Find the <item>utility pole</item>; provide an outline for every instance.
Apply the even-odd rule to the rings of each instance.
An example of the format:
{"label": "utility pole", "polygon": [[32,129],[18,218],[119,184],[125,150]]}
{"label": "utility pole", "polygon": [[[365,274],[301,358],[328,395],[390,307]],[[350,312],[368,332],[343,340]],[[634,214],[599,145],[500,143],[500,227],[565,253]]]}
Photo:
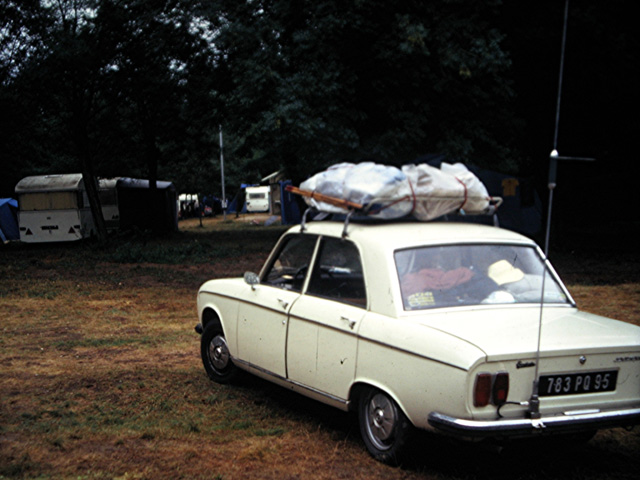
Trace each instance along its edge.
{"label": "utility pole", "polygon": [[222,199],[221,204],[223,212],[223,220],[226,220],[227,208],[227,203],[225,191],[225,182],[224,167],[223,144],[223,138],[222,127],[220,124],[219,129],[220,155],[221,184],[222,186]]}

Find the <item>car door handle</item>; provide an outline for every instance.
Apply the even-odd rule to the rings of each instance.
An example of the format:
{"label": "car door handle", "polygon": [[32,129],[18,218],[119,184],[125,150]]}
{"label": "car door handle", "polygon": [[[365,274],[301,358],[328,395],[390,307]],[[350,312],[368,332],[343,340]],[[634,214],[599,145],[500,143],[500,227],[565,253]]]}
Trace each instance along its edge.
{"label": "car door handle", "polygon": [[340,317],[342,321],[347,322],[348,326],[352,331],[356,323],[356,321],[355,321],[343,316]]}
{"label": "car door handle", "polygon": [[277,300],[280,304],[285,311],[289,305],[289,303],[282,299],[278,298]]}

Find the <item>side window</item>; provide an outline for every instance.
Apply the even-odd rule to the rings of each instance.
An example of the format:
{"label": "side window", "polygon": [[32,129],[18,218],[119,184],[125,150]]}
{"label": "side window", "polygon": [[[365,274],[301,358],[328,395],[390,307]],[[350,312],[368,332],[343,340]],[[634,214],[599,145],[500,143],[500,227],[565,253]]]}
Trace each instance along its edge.
{"label": "side window", "polygon": [[359,306],[366,306],[366,292],[360,257],[356,246],[348,241],[335,238],[323,238],[318,257],[310,282],[307,293],[313,295]]}
{"label": "side window", "polygon": [[279,253],[271,265],[262,281],[266,284],[283,288],[288,290],[301,291],[306,273],[310,263],[317,239],[317,236],[300,234],[288,236]]}

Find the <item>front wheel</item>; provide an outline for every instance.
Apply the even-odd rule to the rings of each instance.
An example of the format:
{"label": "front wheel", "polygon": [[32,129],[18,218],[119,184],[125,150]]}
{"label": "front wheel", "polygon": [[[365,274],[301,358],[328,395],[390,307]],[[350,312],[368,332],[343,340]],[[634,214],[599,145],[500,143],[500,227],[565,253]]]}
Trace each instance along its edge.
{"label": "front wheel", "polygon": [[237,368],[232,361],[224,334],[221,327],[215,323],[210,323],[203,331],[201,339],[201,355],[204,367],[209,377],[216,382],[223,384],[228,383],[236,377],[237,373]]}
{"label": "front wheel", "polygon": [[396,402],[385,393],[376,389],[369,389],[360,398],[358,413],[359,417],[360,432],[366,447],[371,456],[377,460],[390,465],[396,465],[400,463],[402,453],[411,433],[413,427]]}

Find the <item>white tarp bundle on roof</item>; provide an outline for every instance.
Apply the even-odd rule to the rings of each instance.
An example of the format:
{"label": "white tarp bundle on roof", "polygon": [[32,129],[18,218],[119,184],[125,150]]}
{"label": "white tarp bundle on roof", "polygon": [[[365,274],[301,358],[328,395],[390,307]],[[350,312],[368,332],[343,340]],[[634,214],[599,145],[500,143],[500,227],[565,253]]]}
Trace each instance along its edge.
{"label": "white tarp bundle on roof", "polygon": [[[461,210],[468,214],[483,214],[491,212],[491,198],[482,182],[461,163],[453,164],[442,163],[441,170],[426,164],[403,166],[401,170],[396,167],[380,165],[372,162],[365,162],[359,164],[345,163],[337,164],[305,181],[300,185],[300,189],[307,192],[316,193],[362,205],[362,213],[381,219],[393,219],[411,215],[422,221],[430,220]],[[320,211],[332,213],[345,214],[349,212],[348,207],[339,206],[305,195],[304,198],[308,205]]]}

